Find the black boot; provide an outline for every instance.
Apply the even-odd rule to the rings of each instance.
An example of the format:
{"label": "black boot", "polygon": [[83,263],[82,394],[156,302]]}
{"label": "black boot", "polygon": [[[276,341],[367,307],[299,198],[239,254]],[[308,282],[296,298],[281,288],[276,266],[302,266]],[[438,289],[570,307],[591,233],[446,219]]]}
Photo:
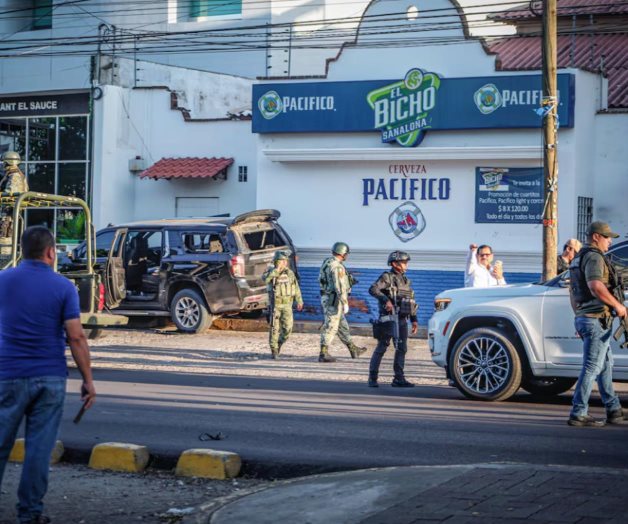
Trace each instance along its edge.
{"label": "black boot", "polygon": [[404,388],[413,387],[416,385],[408,381],[404,378],[399,379],[395,377],[391,383],[391,386],[396,387],[400,387]]}
{"label": "black boot", "polygon": [[336,362],[336,358],[335,358],[330,355],[329,354],[327,346],[322,345],[321,347],[318,359],[318,362],[324,362],[329,363]]}
{"label": "black boot", "polygon": [[370,375],[368,381],[368,387],[372,387],[375,388],[379,387],[377,379],[377,377],[375,376]]}

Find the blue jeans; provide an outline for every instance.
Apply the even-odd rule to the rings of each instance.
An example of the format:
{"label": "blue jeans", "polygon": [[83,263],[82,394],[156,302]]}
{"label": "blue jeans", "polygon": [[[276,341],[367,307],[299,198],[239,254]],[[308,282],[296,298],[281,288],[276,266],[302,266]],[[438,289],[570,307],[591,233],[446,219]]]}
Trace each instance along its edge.
{"label": "blue jeans", "polygon": [[572,416],[586,416],[588,411],[588,404],[594,381],[597,381],[601,398],[607,412],[613,411],[621,408],[620,401],[613,388],[612,377],[613,358],[610,343],[612,328],[604,329],[599,319],[586,317],[575,317],[575,328],[583,341],[583,365],[576,385],[571,413]]}
{"label": "blue jeans", "polygon": [[22,419],[26,417],[25,430],[25,455],[21,478],[18,490],[18,499],[17,510],[19,522],[27,522],[43,512],[43,498],[47,490],[50,458],[57,436],[62,414],[65,396],[66,382],[65,377],[46,376],[0,380],[0,483]]}

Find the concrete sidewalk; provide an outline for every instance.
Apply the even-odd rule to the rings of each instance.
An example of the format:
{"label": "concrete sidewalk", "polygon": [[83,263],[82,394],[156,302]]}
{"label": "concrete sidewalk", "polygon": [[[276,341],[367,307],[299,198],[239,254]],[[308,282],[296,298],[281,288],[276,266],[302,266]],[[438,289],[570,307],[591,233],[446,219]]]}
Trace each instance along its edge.
{"label": "concrete sidewalk", "polygon": [[279,482],[267,488],[256,489],[207,504],[185,522],[198,524],[285,523],[330,524],[361,523],[376,524],[445,523],[449,524],[502,522],[623,523],[628,522],[628,470],[520,464],[480,464],[459,466],[422,466],[364,470],[322,475]]}

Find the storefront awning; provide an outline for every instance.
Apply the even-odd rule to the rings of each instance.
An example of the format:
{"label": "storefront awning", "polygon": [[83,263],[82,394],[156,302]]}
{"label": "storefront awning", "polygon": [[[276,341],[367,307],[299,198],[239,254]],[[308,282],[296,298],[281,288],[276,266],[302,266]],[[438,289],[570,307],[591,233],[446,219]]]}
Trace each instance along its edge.
{"label": "storefront awning", "polygon": [[234,163],[234,158],[204,158],[189,157],[185,158],[163,158],[147,169],[140,174],[140,178],[163,179],[215,178],[226,178],[227,168]]}

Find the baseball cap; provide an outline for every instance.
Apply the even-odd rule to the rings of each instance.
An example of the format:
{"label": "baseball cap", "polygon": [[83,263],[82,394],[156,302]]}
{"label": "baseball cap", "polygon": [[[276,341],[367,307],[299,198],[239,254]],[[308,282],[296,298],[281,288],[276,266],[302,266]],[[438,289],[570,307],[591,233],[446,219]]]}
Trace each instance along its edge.
{"label": "baseball cap", "polygon": [[618,238],[620,235],[612,231],[609,225],[602,221],[595,221],[590,224],[587,230],[587,236],[591,236],[594,232],[608,238]]}

